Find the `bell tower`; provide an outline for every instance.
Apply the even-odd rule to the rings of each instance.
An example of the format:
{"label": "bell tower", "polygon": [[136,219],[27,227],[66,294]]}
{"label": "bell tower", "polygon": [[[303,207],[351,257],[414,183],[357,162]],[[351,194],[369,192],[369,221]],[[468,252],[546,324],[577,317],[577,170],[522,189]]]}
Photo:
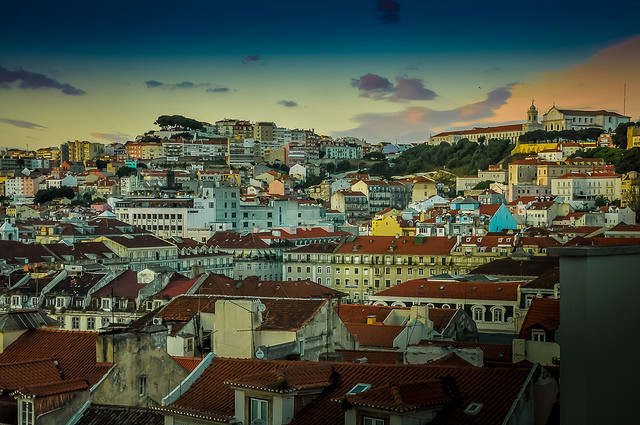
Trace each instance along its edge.
{"label": "bell tower", "polygon": [[538,111],[534,104],[534,100],[532,98],[532,103],[530,107],[527,111],[527,122],[523,125],[523,129],[525,132],[530,131],[539,130],[537,129],[542,129],[542,125],[538,121]]}

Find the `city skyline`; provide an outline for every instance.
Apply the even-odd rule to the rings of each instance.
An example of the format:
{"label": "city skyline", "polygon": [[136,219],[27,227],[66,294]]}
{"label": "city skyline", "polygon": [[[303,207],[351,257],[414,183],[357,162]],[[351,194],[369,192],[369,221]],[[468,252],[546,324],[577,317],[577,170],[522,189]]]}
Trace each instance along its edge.
{"label": "city skyline", "polygon": [[96,11],[93,5],[53,4],[37,1],[5,5],[0,22],[0,35],[6,42],[0,54],[0,146],[35,148],[58,145],[70,139],[122,143],[156,127],[153,123],[160,114],[179,114],[210,123],[225,118],[275,122],[282,127],[315,129],[319,134],[365,138],[368,142],[388,141],[409,142],[425,140],[442,130],[523,122],[532,98],[542,115],[552,106],[576,109],[608,109],[640,119],[640,37],[633,25],[633,14],[624,12],[632,3],[610,12],[616,23],[605,28],[595,2],[555,5],[546,17],[542,5],[530,6],[499,1],[490,8],[466,0],[453,6],[403,1],[331,1],[307,3],[284,1],[270,3],[250,1],[214,4],[153,2],[132,4],[115,1]]}

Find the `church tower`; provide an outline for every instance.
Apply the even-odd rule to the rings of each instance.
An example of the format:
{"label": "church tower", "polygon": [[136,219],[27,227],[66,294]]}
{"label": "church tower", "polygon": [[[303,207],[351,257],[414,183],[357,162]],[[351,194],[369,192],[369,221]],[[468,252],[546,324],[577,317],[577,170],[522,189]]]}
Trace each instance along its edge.
{"label": "church tower", "polygon": [[527,112],[527,122],[523,126],[523,130],[526,132],[531,131],[538,130],[542,129],[542,125],[538,121],[538,111],[534,104],[534,100],[533,99],[530,107]]}

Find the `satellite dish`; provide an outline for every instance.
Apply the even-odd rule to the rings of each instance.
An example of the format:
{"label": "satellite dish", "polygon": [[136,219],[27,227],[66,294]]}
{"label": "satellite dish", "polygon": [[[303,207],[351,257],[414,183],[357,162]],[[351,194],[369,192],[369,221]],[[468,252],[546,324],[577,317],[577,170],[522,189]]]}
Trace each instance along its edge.
{"label": "satellite dish", "polygon": [[262,313],[266,310],[266,306],[263,303],[259,302],[258,306],[258,310],[261,314]]}
{"label": "satellite dish", "polygon": [[258,348],[255,353],[255,357],[258,359],[263,359],[265,354],[264,353],[260,348]]}

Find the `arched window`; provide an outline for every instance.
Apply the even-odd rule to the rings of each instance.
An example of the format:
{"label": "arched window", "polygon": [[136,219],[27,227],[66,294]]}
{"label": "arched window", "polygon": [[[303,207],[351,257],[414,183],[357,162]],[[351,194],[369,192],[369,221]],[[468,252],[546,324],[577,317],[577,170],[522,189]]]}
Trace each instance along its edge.
{"label": "arched window", "polygon": [[495,322],[504,322],[505,318],[505,307],[496,306],[492,307],[491,311],[492,315],[492,321]]}
{"label": "arched window", "polygon": [[474,321],[476,322],[480,322],[484,321],[485,311],[486,310],[484,306],[481,306],[477,305],[472,307],[472,316]]}
{"label": "arched window", "polygon": [[443,304],[441,307],[441,308],[446,309],[450,309],[450,305],[448,304]]}

